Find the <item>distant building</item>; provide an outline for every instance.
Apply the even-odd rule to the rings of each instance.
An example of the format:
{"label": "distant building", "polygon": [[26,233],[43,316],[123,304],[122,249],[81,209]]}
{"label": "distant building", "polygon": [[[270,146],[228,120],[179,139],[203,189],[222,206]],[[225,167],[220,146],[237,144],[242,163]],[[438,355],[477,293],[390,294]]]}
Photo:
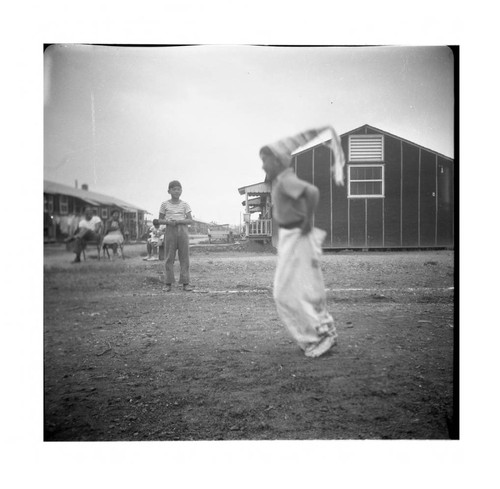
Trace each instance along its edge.
{"label": "distant building", "polygon": [[[241,195],[245,195],[245,200],[241,204],[245,206],[244,223],[244,230],[245,236],[251,239],[262,241],[269,241],[273,235],[273,227],[271,207],[271,183],[267,181],[258,183],[239,188],[238,190]],[[252,219],[256,214],[259,219]],[[274,226],[274,233],[276,231]]]}
{"label": "distant building", "polygon": [[111,196],[90,191],[85,183],[81,188],[75,188],[54,182],[44,181],[44,241],[48,242],[61,241],[67,236],[73,233],[82,217],[84,208],[88,206],[92,208],[95,215],[99,216],[104,222],[110,218],[113,210],[118,210],[123,221],[126,238],[133,240],[139,239],[144,233],[146,229],[145,218],[147,211],[138,207]]}
{"label": "distant building", "polygon": [[[323,248],[384,248],[425,248],[454,246],[454,160],[446,156],[367,124],[341,135],[341,142],[346,159],[345,176],[345,186],[336,187],[331,177],[332,155],[326,145],[328,139],[317,138],[293,152],[292,166],[299,177],[316,185],[320,191],[320,200],[315,215],[315,226],[327,232]],[[237,189],[241,195],[245,195],[246,221],[246,234],[251,239],[271,238],[276,243],[277,230],[272,221],[271,182],[263,182]],[[252,214],[260,212],[259,219],[251,219]]]}
{"label": "distant building", "polygon": [[210,224],[205,222],[193,219],[193,223],[189,226],[189,233],[192,234],[200,234],[207,235],[208,233],[208,229],[210,228]]}

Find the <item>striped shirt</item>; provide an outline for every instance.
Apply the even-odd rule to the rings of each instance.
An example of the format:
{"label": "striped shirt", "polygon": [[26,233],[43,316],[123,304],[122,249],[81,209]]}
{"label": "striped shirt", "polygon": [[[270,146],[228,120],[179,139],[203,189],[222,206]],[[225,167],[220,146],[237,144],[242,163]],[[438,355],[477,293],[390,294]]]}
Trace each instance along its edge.
{"label": "striped shirt", "polygon": [[191,208],[187,202],[181,200],[177,203],[173,203],[169,200],[161,204],[159,212],[160,216],[163,214],[165,220],[182,220],[186,218],[187,213],[191,212]]}

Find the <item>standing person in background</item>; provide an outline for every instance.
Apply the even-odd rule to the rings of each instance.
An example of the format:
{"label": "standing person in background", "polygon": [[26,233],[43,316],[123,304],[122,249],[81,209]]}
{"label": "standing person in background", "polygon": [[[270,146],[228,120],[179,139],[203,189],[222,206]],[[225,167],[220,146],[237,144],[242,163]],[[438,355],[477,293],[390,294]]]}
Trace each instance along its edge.
{"label": "standing person in background", "polygon": [[298,178],[290,166],[293,151],[327,130],[331,138],[329,145],[335,159],[331,174],[337,185],[343,185],[343,176],[344,156],[339,139],[332,127],[310,130],[265,146],[259,151],[267,177],[272,183],[272,191],[273,215],[280,228],[278,239],[278,261],[274,281],[273,293],[278,313],[289,332],[307,357],[319,357],[336,344],[337,334],[333,319],[326,308],[326,293],[320,264],[321,248],[326,232],[320,229],[314,228],[314,212],[319,200],[319,189],[312,184]]}
{"label": "standing person in background", "polygon": [[163,202],[160,207],[158,223],[166,225],[164,242],[166,257],[166,272],[165,283],[167,292],[171,291],[172,284],[175,282],[174,271],[174,263],[177,252],[180,265],[180,272],[179,283],[183,285],[183,291],[191,291],[194,289],[190,286],[189,265],[189,242],[188,225],[193,223],[191,209],[188,203],[180,199],[182,192],[182,187],[179,181],[175,180],[169,183],[168,192],[171,196],[169,200]]}
{"label": "standing person in background", "polygon": [[74,235],[64,240],[67,242],[75,240],[74,253],[77,255],[72,263],[80,263],[81,261],[80,256],[86,242],[88,241],[99,240],[101,237],[102,222],[99,216],[93,215],[93,209],[87,206],[84,211],[84,219],[80,220]]}

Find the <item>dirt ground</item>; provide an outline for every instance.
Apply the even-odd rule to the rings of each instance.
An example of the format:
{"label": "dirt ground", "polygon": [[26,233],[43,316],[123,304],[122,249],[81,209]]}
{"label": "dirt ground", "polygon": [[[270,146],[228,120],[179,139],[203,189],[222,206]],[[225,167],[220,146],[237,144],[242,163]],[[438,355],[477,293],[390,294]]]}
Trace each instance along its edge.
{"label": "dirt ground", "polygon": [[224,247],[218,246],[192,247],[191,256],[192,293],[176,289],[166,294],[163,284],[164,262],[144,262],[145,245],[127,245],[124,260],[98,260],[90,250],[85,263],[70,265],[73,255],[59,245],[46,245],[44,251],[44,432],[45,441],[216,440],[448,439],[453,416],[454,264],[453,251],[393,252],[326,252],[322,260],[329,309],[335,319],[340,342],[330,353],[317,359],[306,358],[290,338],[278,318],[272,298],[272,284],[276,255],[268,249],[262,252],[244,250],[242,246]]}

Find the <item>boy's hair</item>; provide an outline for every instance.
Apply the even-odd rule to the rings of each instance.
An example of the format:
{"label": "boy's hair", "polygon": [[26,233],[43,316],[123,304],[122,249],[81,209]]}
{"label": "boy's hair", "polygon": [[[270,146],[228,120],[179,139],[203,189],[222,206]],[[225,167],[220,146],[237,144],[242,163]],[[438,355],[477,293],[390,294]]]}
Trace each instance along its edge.
{"label": "boy's hair", "polygon": [[279,171],[286,169],[289,165],[288,163],[275,154],[269,146],[265,146],[260,150],[259,155],[261,159],[266,156],[272,158],[274,168],[275,166]]}
{"label": "boy's hair", "polygon": [[168,190],[169,190],[174,187],[182,187],[181,183],[177,180],[174,180],[170,182],[168,186]]}
{"label": "boy's hair", "polygon": [[159,220],[157,219],[153,219],[152,224],[153,222],[154,227],[155,226],[159,225]]}

